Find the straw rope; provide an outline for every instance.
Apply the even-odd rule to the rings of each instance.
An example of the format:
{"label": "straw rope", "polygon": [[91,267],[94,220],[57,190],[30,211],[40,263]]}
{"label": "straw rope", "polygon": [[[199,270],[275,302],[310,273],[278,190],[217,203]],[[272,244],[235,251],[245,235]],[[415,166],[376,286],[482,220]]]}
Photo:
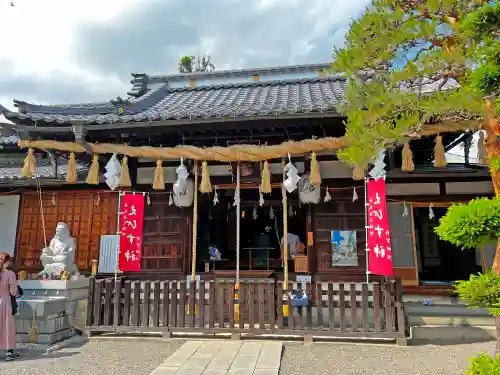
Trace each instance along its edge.
{"label": "straw rope", "polygon": [[283,252],[282,250],[284,278],[283,289],[286,290],[288,289],[288,211],[287,192],[283,184],[285,180],[286,175],[285,168],[285,162],[283,159],[282,163],[283,167],[283,177],[281,186],[282,194],[283,218]]}
{"label": "straw rope", "polygon": [[194,282],[195,280],[196,269],[197,237],[198,215],[198,163],[195,162],[194,169],[194,190],[193,213],[192,237],[192,258],[191,281]]}
{"label": "straw rope", "polygon": [[[134,147],[126,145],[112,144],[89,144],[95,154],[111,154],[115,153],[125,155],[131,157],[148,157],[162,160],[184,158],[203,161],[207,160],[212,161],[224,161],[228,162],[243,161],[263,161],[267,159],[271,159],[280,158],[284,155],[291,154],[305,154],[311,152],[318,152],[326,150],[342,148],[346,146],[345,140],[341,138],[337,138],[327,137],[328,138],[309,139],[297,142],[293,141],[285,142],[279,145],[265,146],[245,145],[236,145],[225,147],[213,147],[203,148],[187,145],[180,145],[176,147],[156,147],[144,146]],[[56,149],[60,151],[80,153],[85,151],[82,145],[70,142],[61,142],[49,140],[23,140],[18,143],[20,148]]]}
{"label": "straw rope", "polygon": [[[234,145],[226,147],[214,147],[202,148],[186,145],[180,145],[176,147],[160,147],[142,146],[136,147],[125,145],[104,143],[100,144],[89,144],[94,154],[111,154],[115,153],[125,155],[129,157],[148,157],[162,160],[184,158],[201,161],[224,161],[228,162],[245,161],[252,161],[256,162],[280,158],[288,154],[296,155],[345,148],[349,146],[345,137],[336,138],[330,137],[320,138],[303,140],[298,142],[294,141],[288,141],[278,145],[265,146],[247,145]],[[407,138],[412,139],[441,133],[480,128],[481,122],[476,120],[458,122],[446,121],[436,124],[423,126],[407,133]],[[53,149],[65,152],[84,153],[85,149],[81,144],[73,142],[62,142],[50,140],[20,140],[18,146],[22,149],[28,148],[47,149]]]}
{"label": "straw rope", "polygon": [[236,288],[239,289],[240,275],[240,237],[241,215],[241,197],[240,193],[241,183],[241,176],[240,165],[238,162],[237,166],[236,181],[236,192],[235,194],[237,198],[236,201],[236,284]]}

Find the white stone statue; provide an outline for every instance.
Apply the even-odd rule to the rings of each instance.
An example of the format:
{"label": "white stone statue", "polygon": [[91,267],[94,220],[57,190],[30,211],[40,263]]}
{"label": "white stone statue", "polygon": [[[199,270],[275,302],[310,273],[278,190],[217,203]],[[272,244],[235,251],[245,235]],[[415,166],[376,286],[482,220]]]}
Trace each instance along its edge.
{"label": "white stone statue", "polygon": [[55,234],[48,247],[44,248],[40,257],[44,270],[42,271],[45,275],[59,277],[63,271],[68,271],[70,275],[78,275],[79,273],[78,269],[75,263],[75,253],[77,246],[76,241],[70,234],[67,226],[64,222],[59,222],[56,227]]}

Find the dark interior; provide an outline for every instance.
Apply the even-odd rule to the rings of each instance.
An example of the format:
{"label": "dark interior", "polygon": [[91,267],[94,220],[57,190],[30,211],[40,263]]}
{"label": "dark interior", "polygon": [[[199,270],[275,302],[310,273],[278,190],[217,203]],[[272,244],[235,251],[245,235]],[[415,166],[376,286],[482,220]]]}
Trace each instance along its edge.
{"label": "dark interior", "polygon": [[[240,244],[240,270],[267,270],[281,272],[282,266],[280,242],[283,236],[283,212],[281,199],[276,199],[280,194],[278,189],[272,194],[265,196],[264,206],[259,206],[258,201],[259,197],[257,189],[242,189],[241,194]],[[236,207],[232,205],[234,201],[233,190],[219,190],[218,205],[213,205],[213,197],[202,196],[199,203],[198,238],[197,246],[198,252],[197,272],[204,272],[207,261],[211,270],[236,270]],[[306,238],[306,206],[299,204],[298,195],[294,200],[291,194],[288,208],[292,208],[293,215],[288,214],[288,232],[298,235],[301,241],[305,243]],[[221,261],[209,261],[209,246],[216,246],[221,254]],[[272,207],[274,218],[270,213]]]}
{"label": "dark interior", "polygon": [[476,252],[474,249],[462,250],[449,242],[440,240],[434,230],[437,225],[446,212],[446,208],[442,207],[433,207],[434,218],[429,218],[429,207],[419,207],[414,209],[415,227],[417,242],[417,255],[419,258],[419,277],[422,284],[449,284],[455,281],[468,279],[471,274],[481,272],[481,260],[476,258]]}

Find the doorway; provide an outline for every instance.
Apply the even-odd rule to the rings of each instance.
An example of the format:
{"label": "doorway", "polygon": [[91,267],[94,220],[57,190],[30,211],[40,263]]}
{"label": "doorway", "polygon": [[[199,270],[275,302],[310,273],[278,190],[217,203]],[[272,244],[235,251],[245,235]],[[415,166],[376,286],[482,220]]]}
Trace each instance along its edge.
{"label": "doorway", "polygon": [[419,276],[421,283],[425,285],[449,285],[458,280],[467,280],[471,275],[482,271],[480,253],[474,249],[462,250],[449,242],[441,240],[433,229],[439,224],[439,220],[446,214],[447,207],[433,207],[434,217],[430,218],[430,212],[429,207],[414,207],[414,213],[415,229]]}
{"label": "doorway", "polygon": [[[263,206],[259,205],[259,194],[258,189],[242,189],[240,193],[241,205],[240,230],[240,270],[281,272],[283,267],[280,242],[283,236],[283,211],[281,197],[281,190],[275,188],[271,194],[266,194]],[[206,195],[199,197],[197,249],[197,272],[236,270],[236,237],[237,233],[236,220],[237,211],[234,205],[234,191],[229,189],[218,189],[218,203],[214,205],[213,198]],[[305,243],[306,235],[307,206],[300,204],[297,194],[290,194],[288,209],[288,232],[297,235],[301,242]],[[220,254],[220,260],[210,260],[209,247],[216,247]]]}

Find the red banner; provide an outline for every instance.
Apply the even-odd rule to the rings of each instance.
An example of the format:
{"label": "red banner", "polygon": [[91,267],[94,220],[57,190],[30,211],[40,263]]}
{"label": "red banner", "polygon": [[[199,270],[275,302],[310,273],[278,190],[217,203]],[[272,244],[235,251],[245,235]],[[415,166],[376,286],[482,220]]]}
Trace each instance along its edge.
{"label": "red banner", "polygon": [[121,196],[120,217],[120,247],[118,263],[118,268],[123,272],[135,272],[140,271],[142,247],[143,221],[144,215],[144,194],[126,193]]}
{"label": "red banner", "polygon": [[368,180],[367,184],[368,216],[368,259],[368,273],[387,276],[393,276],[392,255],[389,220],[387,214],[386,191],[385,178]]}

